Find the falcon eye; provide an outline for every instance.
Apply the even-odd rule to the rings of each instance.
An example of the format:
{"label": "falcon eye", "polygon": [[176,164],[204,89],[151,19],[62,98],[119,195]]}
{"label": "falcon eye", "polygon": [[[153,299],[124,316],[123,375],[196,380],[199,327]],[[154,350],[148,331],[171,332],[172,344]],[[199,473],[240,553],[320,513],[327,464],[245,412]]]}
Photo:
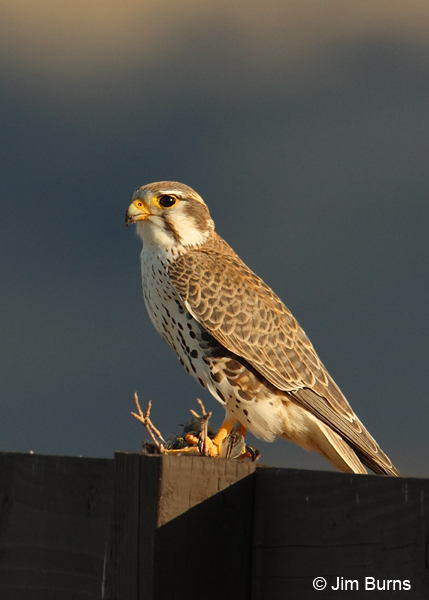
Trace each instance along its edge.
{"label": "falcon eye", "polygon": [[177,199],[175,197],[168,195],[164,195],[159,198],[158,202],[161,207],[165,208],[169,208],[173,206],[177,203]]}

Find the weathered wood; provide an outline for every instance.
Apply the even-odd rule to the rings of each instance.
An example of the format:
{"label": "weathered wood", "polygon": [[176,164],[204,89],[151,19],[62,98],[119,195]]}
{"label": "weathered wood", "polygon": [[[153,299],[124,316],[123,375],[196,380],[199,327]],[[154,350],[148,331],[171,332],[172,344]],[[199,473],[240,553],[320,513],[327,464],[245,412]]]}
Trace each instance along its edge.
{"label": "weathered wood", "polygon": [[115,600],[139,600],[138,582],[139,578],[139,526],[140,504],[140,454],[115,453],[114,470],[113,513],[111,528],[106,597]]}
{"label": "weathered wood", "polygon": [[[161,485],[163,457],[154,457],[140,456],[140,483],[139,492],[140,496],[138,537],[139,541],[138,561],[139,569],[138,587],[139,591],[139,600],[152,600],[154,596],[154,572],[157,559],[155,551],[155,541],[157,522],[157,518],[160,500],[160,489]],[[169,577],[165,569],[162,577]],[[169,564],[167,560],[165,564]]]}
{"label": "weathered wood", "polygon": [[31,598],[47,600],[73,600],[77,598],[100,599],[103,593],[106,554],[112,506],[112,460],[46,456],[11,453],[0,453],[0,599],[27,600]]}
{"label": "weathered wood", "polygon": [[[115,499],[108,597],[112,600],[163,600],[168,597],[188,599],[193,589],[198,589],[205,600],[219,597],[219,590],[214,578],[223,572],[222,599],[237,598],[237,588],[245,599],[250,596],[251,537],[253,517],[253,482],[254,464],[186,456],[144,456],[116,453],[115,458]],[[228,564],[234,565],[233,569],[225,568]]]}
{"label": "weathered wood", "polygon": [[[267,468],[259,468],[256,477],[254,547],[252,576],[253,600],[283,600],[287,598],[309,598],[370,597],[421,599],[429,597],[428,547],[429,531],[429,480],[394,478]],[[410,580],[411,589],[404,591],[365,591],[365,577],[373,577],[381,582],[391,580]],[[353,591],[333,591],[330,586],[337,587],[337,577],[358,581],[358,592],[355,583]],[[325,577],[328,587],[322,592],[313,590],[314,577]]]}
{"label": "weathered wood", "polygon": [[[77,600],[81,598],[112,600],[187,600],[191,598],[261,600],[358,597],[423,599],[429,597],[429,480],[402,479],[268,468],[249,463],[188,456],[146,456],[118,453],[114,460],[71,458],[5,453],[0,455],[0,600]],[[388,581],[410,582],[411,590],[391,588],[382,591],[365,590],[366,576],[385,587]],[[324,591],[313,590],[313,579],[324,576],[328,584]]]}
{"label": "weathered wood", "polygon": [[[255,464],[188,456],[180,457],[168,456],[161,459],[159,498],[154,549],[154,600],[163,600],[167,598],[188,598],[196,595],[207,600],[250,598],[254,481]],[[145,460],[153,460],[152,456]]]}

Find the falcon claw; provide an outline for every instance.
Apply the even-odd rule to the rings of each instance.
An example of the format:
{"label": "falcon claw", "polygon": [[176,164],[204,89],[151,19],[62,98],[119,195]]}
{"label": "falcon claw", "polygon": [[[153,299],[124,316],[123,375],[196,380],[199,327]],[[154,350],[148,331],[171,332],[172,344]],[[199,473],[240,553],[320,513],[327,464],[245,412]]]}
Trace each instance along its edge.
{"label": "falcon claw", "polygon": [[245,445],[245,450],[241,457],[242,458],[250,458],[251,461],[254,462],[258,460],[260,456],[260,451],[257,449],[247,445]]}

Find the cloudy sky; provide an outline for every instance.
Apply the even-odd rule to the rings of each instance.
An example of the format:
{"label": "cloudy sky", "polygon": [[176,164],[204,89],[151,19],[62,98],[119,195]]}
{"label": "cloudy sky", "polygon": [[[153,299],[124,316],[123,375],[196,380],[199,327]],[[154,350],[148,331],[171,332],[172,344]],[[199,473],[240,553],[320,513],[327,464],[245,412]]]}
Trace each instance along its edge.
{"label": "cloudy sky", "polygon": [[[199,395],[214,412],[213,424],[220,424],[224,410],[183,371],[175,356],[152,328],[142,300],[139,263],[140,243],[133,228],[125,229],[124,214],[135,186],[162,179],[179,180],[196,189],[208,203],[218,231],[250,266],[281,296],[303,327],[355,411],[403,474],[429,477],[428,328],[429,284],[429,5],[418,0],[374,0],[348,3],[338,0],[265,1],[127,0],[15,0],[3,2],[0,26],[0,186],[2,213],[0,224],[1,314],[0,449],[54,454],[111,457],[116,450],[138,451],[146,432],[130,415],[136,388],[143,405],[152,397],[153,419],[165,435],[180,429]],[[281,466],[325,469],[328,463],[283,441],[269,444],[254,441],[265,463]]]}

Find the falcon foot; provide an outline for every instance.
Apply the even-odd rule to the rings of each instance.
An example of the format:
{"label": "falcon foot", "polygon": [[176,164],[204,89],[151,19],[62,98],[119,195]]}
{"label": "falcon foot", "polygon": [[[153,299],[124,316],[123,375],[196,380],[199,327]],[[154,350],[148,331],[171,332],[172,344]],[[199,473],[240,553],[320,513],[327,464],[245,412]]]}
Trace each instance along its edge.
{"label": "falcon foot", "polygon": [[244,440],[245,430],[241,425],[233,429],[234,423],[224,422],[216,434],[208,424],[212,412],[207,413],[201,400],[197,398],[201,411],[201,415],[191,409],[192,419],[184,425],[182,435],[178,436],[173,436],[165,440],[158,429],[154,426],[150,418],[150,413],[152,402],[148,402],[146,413],[141,410],[137,394],[135,392],[134,397],[137,413],[130,413],[143,424],[151,437],[152,442],[143,441],[142,452],[146,454],[186,454],[217,457],[232,459],[243,459],[248,458],[253,461],[257,460],[260,454],[258,450],[246,445]]}

